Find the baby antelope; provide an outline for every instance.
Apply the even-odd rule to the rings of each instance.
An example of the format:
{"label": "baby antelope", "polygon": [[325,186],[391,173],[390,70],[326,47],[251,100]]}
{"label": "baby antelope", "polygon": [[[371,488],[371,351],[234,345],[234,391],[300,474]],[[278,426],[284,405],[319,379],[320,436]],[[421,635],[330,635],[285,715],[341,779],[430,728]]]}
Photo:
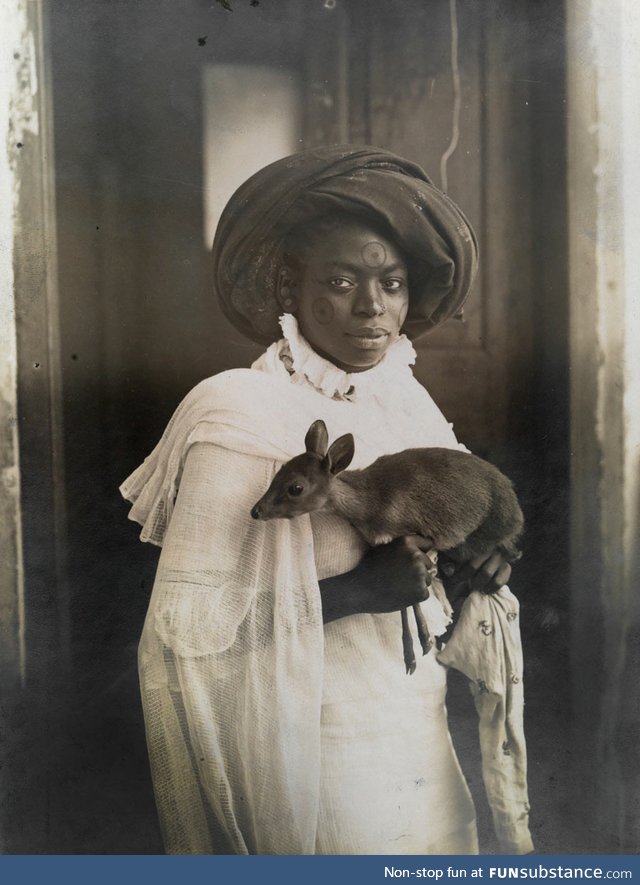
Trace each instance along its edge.
{"label": "baby antelope", "polygon": [[[441,448],[415,448],[380,457],[365,469],[346,471],[354,456],[354,438],[347,433],[328,446],[328,433],[323,420],[316,420],[305,436],[306,452],[293,458],[278,471],[267,491],[251,510],[253,519],[289,518],[319,510],[332,511],[348,520],[370,545],[383,544],[406,535],[421,535],[428,539],[433,549],[444,552],[456,562],[463,563],[498,549],[509,562],[515,562],[521,555],[516,545],[524,524],[522,513],[510,480],[493,465],[473,455],[457,450]],[[415,661],[406,611],[402,612],[404,658],[408,674],[415,671]],[[431,644],[420,606],[414,607],[423,654],[429,650]]]}

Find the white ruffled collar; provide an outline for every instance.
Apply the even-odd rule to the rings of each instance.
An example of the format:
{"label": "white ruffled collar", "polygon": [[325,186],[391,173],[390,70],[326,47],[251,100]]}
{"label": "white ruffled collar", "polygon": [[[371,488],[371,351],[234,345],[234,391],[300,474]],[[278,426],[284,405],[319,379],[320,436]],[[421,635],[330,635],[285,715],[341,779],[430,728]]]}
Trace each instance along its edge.
{"label": "white ruffled collar", "polygon": [[285,338],[278,343],[279,357],[291,374],[301,376],[319,391],[331,398],[352,400],[365,391],[373,392],[393,379],[397,381],[398,373],[411,375],[410,366],[415,363],[416,353],[410,341],[405,335],[401,335],[390,347],[377,365],[363,372],[348,373],[316,353],[300,332],[296,318],[290,314],[284,314],[279,321]]}

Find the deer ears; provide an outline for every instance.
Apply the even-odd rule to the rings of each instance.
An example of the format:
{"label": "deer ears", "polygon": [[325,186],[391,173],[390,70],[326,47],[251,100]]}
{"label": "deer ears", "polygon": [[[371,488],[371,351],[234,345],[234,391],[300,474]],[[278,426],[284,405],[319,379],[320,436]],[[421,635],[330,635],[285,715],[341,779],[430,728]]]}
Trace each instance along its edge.
{"label": "deer ears", "polygon": [[313,453],[323,458],[327,454],[328,442],[328,432],[325,424],[323,420],[319,419],[312,423],[305,437],[305,445],[307,453]]}
{"label": "deer ears", "polygon": [[351,462],[354,455],[354,437],[349,433],[338,438],[329,448],[326,456],[324,460],[328,465],[330,472],[335,475],[347,468]]}
{"label": "deer ears", "polygon": [[324,459],[331,473],[336,474],[346,469],[351,462],[354,454],[354,439],[352,434],[345,434],[339,438],[328,448],[328,432],[324,422],[320,419],[313,422],[306,435],[305,440],[306,451],[317,455]]}

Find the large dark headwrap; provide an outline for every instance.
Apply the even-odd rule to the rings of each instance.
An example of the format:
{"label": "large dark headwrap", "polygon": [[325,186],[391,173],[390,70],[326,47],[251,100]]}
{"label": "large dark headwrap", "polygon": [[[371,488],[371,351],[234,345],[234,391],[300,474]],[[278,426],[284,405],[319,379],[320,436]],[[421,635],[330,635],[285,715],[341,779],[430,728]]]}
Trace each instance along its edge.
{"label": "large dark headwrap", "polygon": [[225,315],[242,334],[265,345],[281,337],[278,318],[282,311],[276,297],[277,272],[282,262],[282,243],[289,229],[337,210],[384,228],[418,272],[410,282],[410,308],[403,330],[413,339],[459,312],[469,292],[477,267],[477,239],[468,221],[451,199],[434,185],[420,167],[393,154],[373,147],[346,145],[320,148],[292,155],[267,166],[247,180],[230,199],[219,222],[213,246],[214,286]]}

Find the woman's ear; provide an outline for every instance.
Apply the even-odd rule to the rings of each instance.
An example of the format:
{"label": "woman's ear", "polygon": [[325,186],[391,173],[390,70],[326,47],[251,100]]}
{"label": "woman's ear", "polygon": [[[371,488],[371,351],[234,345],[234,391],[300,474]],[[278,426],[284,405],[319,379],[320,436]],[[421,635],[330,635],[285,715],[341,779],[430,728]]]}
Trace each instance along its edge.
{"label": "woman's ear", "polygon": [[295,313],[298,306],[297,291],[299,274],[293,262],[286,259],[286,263],[281,266],[278,273],[276,288],[276,297],[281,308],[288,313]]}

